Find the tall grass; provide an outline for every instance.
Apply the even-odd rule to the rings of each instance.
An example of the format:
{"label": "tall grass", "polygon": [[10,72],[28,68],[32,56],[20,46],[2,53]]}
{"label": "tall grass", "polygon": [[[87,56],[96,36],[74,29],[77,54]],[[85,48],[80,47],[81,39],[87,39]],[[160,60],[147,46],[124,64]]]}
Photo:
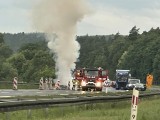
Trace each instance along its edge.
{"label": "tall grass", "polygon": [[[119,102],[100,103],[94,104],[87,104],[78,106],[70,105],[72,106],[61,107],[57,107],[47,108],[32,110],[25,110],[12,112],[4,113],[0,113],[0,120],[128,120],[130,119],[131,101],[121,101]],[[148,99],[142,99],[139,101],[138,110],[137,120],[159,120],[160,118],[159,116],[160,112],[160,98],[156,96]]]}

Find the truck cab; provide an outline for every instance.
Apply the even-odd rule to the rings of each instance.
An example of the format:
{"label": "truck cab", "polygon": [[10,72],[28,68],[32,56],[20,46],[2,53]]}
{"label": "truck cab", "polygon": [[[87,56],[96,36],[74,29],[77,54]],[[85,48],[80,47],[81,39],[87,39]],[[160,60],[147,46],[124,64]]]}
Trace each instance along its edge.
{"label": "truck cab", "polygon": [[104,70],[101,68],[82,68],[84,69],[76,70],[76,73],[81,73],[80,72],[82,73],[78,75],[80,76],[77,76],[77,74],[74,75],[76,75],[75,78],[79,86],[79,88],[80,88],[84,91],[89,89],[93,89],[99,91],[101,91],[103,86],[103,82],[108,78],[108,70]]}

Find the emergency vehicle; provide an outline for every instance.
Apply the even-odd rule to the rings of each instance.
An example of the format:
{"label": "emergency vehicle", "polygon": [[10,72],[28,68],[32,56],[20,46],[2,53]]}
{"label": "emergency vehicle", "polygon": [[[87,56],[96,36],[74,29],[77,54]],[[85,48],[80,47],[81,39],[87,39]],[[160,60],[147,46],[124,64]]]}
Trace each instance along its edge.
{"label": "emergency vehicle", "polygon": [[99,67],[100,68],[84,68],[76,69],[74,73],[73,86],[77,86],[78,89],[82,89],[84,91],[89,89],[93,89],[99,91],[101,91],[103,86],[103,82],[107,79],[108,79],[108,70],[103,70],[103,69]]}

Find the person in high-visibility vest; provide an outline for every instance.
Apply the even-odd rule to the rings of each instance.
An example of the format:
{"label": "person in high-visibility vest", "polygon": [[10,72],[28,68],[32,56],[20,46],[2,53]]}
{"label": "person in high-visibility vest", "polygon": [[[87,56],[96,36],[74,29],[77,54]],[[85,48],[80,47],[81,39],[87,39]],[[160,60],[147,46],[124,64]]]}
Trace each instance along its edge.
{"label": "person in high-visibility vest", "polygon": [[146,80],[146,84],[147,88],[150,88],[152,85],[153,79],[153,75],[149,74],[148,73]]}

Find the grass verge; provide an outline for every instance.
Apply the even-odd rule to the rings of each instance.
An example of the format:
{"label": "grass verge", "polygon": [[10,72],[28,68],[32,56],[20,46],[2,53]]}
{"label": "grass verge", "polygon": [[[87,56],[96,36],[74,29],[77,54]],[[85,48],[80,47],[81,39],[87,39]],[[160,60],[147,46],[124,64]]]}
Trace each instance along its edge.
{"label": "grass verge", "polygon": [[[123,101],[119,102],[110,102],[106,103],[88,104],[76,106],[57,107],[47,108],[32,110],[26,110],[11,112],[4,113],[0,113],[1,119],[2,120],[49,120],[128,120],[130,119],[131,101]],[[159,120],[160,108],[160,98],[159,96],[155,96],[153,97],[139,100],[137,120]]]}

